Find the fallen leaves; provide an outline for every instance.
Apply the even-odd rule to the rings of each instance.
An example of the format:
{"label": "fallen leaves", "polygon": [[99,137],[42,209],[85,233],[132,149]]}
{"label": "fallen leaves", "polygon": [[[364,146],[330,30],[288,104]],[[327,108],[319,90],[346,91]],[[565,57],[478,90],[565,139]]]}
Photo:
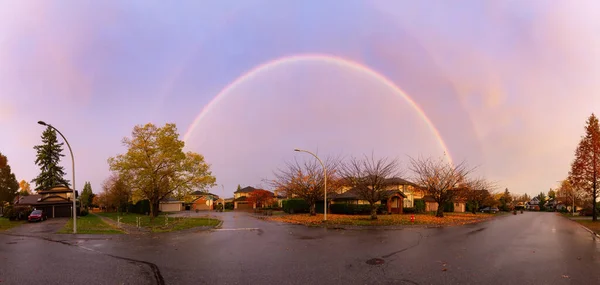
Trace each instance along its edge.
{"label": "fallen leaves", "polygon": [[[410,225],[443,226],[450,226],[470,224],[486,220],[492,218],[493,215],[464,213],[446,213],[446,217],[440,218],[430,214],[416,214],[414,223],[409,220],[411,215],[405,214],[397,215],[379,215],[377,220],[371,220],[369,215],[350,215],[328,214],[326,224],[333,225],[379,226]],[[270,220],[295,224],[299,224],[311,226],[323,225],[323,214],[312,216],[308,214],[291,214],[289,215],[273,216],[268,218]]]}

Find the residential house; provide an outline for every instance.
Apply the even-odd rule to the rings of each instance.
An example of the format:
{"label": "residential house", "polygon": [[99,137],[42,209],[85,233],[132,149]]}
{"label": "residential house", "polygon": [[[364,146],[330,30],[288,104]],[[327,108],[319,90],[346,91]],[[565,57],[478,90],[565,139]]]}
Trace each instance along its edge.
{"label": "residential house", "polygon": [[[418,191],[418,187],[416,184],[401,178],[395,177],[386,179],[384,182],[387,198],[377,202],[377,204],[386,204],[389,213],[402,213],[402,207],[414,207],[414,199],[422,198],[422,191]],[[332,197],[332,204],[342,203],[351,204],[369,204],[368,202],[360,197],[358,189],[357,189],[347,181],[341,179],[340,184],[341,186],[337,192]]]}
{"label": "residential house", "polygon": [[214,210],[216,205],[219,203],[223,203],[223,201],[219,202],[220,199],[218,195],[207,192],[201,191],[195,191],[190,194],[189,197],[190,202],[186,208],[192,210]]}
{"label": "residential house", "polygon": [[549,210],[555,210],[558,203],[556,199],[550,198],[549,200],[545,202],[544,206]]}
{"label": "residential house", "polygon": [[[257,190],[261,190],[269,192],[271,197],[275,197],[275,193],[262,189],[257,189],[253,187],[249,186],[248,186],[234,192],[234,209],[239,210],[251,210],[256,208],[257,207],[256,203],[250,203],[248,200],[249,194]],[[267,205],[263,205],[261,206],[265,206]]]}
{"label": "residential house", "polygon": [[176,212],[184,210],[184,201],[178,200],[180,199],[170,198],[165,198],[159,202],[159,211],[164,212]]}
{"label": "residential house", "polygon": [[[38,195],[19,196],[15,199],[14,206],[28,206],[45,212],[48,218],[63,217],[72,217],[73,209],[72,211],[73,201],[73,190],[64,186],[59,186],[46,190],[38,190]],[[79,209],[77,209],[77,213],[79,213]]]}
{"label": "residential house", "polygon": [[526,209],[529,210],[539,210],[539,203],[540,201],[538,197],[533,197],[530,201],[526,202]]}

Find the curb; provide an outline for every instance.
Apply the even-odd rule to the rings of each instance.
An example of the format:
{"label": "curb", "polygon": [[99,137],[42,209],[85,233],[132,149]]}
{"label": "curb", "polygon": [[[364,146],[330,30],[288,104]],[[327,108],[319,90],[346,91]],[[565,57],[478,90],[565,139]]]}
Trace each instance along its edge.
{"label": "curb", "polygon": [[596,233],[590,229],[580,223],[579,223],[575,220],[570,219],[561,215],[558,216],[564,217],[563,218],[575,223],[591,234],[597,238],[600,238],[600,235]]}

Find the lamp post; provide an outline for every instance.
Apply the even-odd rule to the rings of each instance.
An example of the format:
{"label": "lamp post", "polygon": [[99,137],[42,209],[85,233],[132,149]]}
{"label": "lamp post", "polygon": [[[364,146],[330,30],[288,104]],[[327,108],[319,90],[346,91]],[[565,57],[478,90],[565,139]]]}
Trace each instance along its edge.
{"label": "lamp post", "polygon": [[304,152],[309,154],[315,157],[319,162],[322,165],[324,174],[324,221],[327,221],[327,174],[326,167],[318,156],[311,152],[306,150],[298,149],[297,148],[293,151],[300,152]]}
{"label": "lamp post", "polygon": [[72,192],[73,190],[73,207],[72,205],[73,211],[73,233],[75,234],[77,233],[76,212],[76,200],[75,179],[75,167],[74,156],[72,150],[68,141],[62,133],[56,128],[50,124],[48,124],[43,121],[38,121],[38,124],[45,126],[47,126],[53,129],[59,133],[66,143],[69,149],[71,155],[72,161],[72,178],[73,182],[72,183],[73,187]]}

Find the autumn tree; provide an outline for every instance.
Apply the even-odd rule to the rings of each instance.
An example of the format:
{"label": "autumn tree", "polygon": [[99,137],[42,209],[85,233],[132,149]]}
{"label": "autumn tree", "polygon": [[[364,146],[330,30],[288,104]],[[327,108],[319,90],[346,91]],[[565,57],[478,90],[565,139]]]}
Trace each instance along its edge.
{"label": "autumn tree", "polygon": [[420,158],[410,158],[410,164],[409,168],[414,174],[413,182],[420,186],[424,189],[425,194],[431,196],[438,205],[436,216],[443,217],[445,205],[449,202],[452,202],[458,191],[451,191],[461,183],[465,183],[469,174],[475,169],[468,168],[464,161],[456,165],[446,161],[442,158],[438,159],[418,157]]}
{"label": "autumn tree", "polygon": [[81,206],[87,209],[92,205],[93,201],[94,194],[92,190],[90,182],[85,182],[84,185],[80,198]]}
{"label": "autumn tree", "polygon": [[498,201],[500,205],[500,210],[505,211],[509,211],[511,208],[511,204],[513,200],[512,196],[509,191],[507,187],[504,192],[499,195]]}
{"label": "autumn tree", "polygon": [[373,155],[369,156],[365,155],[361,159],[353,157],[348,161],[342,164],[340,168],[340,175],[344,181],[350,185],[356,193],[358,198],[362,200],[366,200],[369,204],[371,209],[371,219],[377,219],[377,203],[383,200],[387,200],[390,194],[387,188],[387,180],[391,178],[401,176],[398,160],[385,158],[376,159]]}
{"label": "autumn tree", "polygon": [[546,210],[545,206],[546,200],[547,202],[547,197],[544,192],[540,192],[536,197],[538,197],[539,201],[539,203],[538,205],[540,209],[540,211],[544,211]]}
{"label": "autumn tree", "polygon": [[14,173],[12,171],[8,161],[7,157],[0,153],[0,208],[6,203],[12,203],[17,194],[19,187],[19,183],[18,183]]}
{"label": "autumn tree", "polygon": [[555,199],[556,197],[556,191],[551,188],[550,188],[547,194],[548,198],[551,199]]}
{"label": "autumn tree", "polygon": [[473,214],[476,214],[479,207],[484,206],[491,206],[495,203],[494,198],[492,194],[496,187],[496,184],[483,178],[471,179],[468,183],[463,182],[461,186],[466,190],[458,192],[462,199],[466,200],[468,205],[470,205],[470,209]]}
{"label": "autumn tree", "polygon": [[569,180],[573,186],[586,192],[592,201],[592,220],[597,222],[597,205],[598,193],[597,189],[600,178],[600,128],[597,117],[593,114],[587,120],[585,128],[585,134],[582,138],[575,152],[575,158],[571,166],[571,170],[569,174]]}
{"label": "autumn tree", "polygon": [[31,194],[32,194],[30,186],[30,184],[24,180],[21,180],[19,183],[19,190],[18,194],[22,196],[27,196]]}
{"label": "autumn tree", "polygon": [[264,205],[268,205],[272,203],[273,199],[273,193],[270,192],[265,190],[260,189],[256,189],[248,194],[247,199],[250,204],[255,204],[257,208],[258,207],[263,207]]}
{"label": "autumn tree", "polygon": [[[310,215],[316,215],[316,202],[324,200],[324,176],[323,169],[320,163],[314,159],[310,159],[301,163],[296,160],[292,162],[287,162],[284,168],[277,169],[273,174],[275,178],[267,182],[275,189],[285,192],[288,197],[296,197],[305,200],[310,207]],[[335,183],[337,175],[337,168],[339,164],[338,159],[328,158],[324,163],[327,170],[327,192],[329,197],[336,191],[337,187]]]}
{"label": "autumn tree", "polygon": [[69,181],[64,178],[65,174],[64,168],[60,165],[60,159],[64,156],[62,147],[64,143],[58,143],[56,132],[53,128],[49,127],[42,133],[42,145],[33,146],[37,153],[35,162],[40,168],[40,174],[31,181],[36,184],[36,190],[41,189],[46,190],[54,187],[63,185],[69,187]]}
{"label": "autumn tree", "polygon": [[108,162],[112,171],[116,171],[132,188],[134,194],[144,199],[148,199],[151,206],[150,212],[152,217],[158,216],[159,201],[169,195],[184,196],[195,189],[205,189],[215,185],[216,180],[210,171],[210,166],[205,161],[203,156],[197,153],[183,151],[184,143],[179,137],[175,124],[167,124],[161,128],[149,123],[143,126],[135,126],[130,137],[123,138],[123,144],[129,149],[126,153],[110,158]]}
{"label": "autumn tree", "polygon": [[102,197],[104,206],[109,209],[115,210],[118,212],[126,212],[132,197],[132,193],[129,187],[124,179],[120,175],[116,173],[112,173],[107,179],[105,179],[102,185],[102,188],[104,192]]}

